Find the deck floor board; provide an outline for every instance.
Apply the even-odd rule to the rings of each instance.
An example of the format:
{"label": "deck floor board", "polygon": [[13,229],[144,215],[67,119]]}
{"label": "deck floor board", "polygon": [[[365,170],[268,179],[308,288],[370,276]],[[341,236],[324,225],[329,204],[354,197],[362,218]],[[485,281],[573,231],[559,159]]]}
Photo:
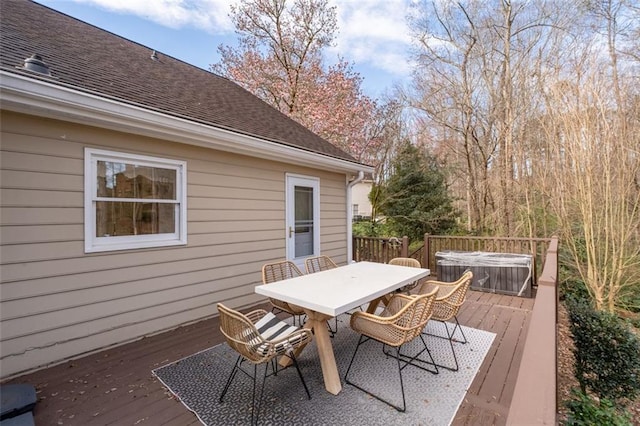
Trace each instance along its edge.
{"label": "deck floor board", "polygon": [[[31,383],[36,386],[39,400],[34,410],[35,424],[50,425],[133,425],[142,424],[165,425],[199,425],[197,417],[181,405],[151,373],[153,369],[223,342],[223,338],[218,328],[218,318],[212,318],[92,354],[12,379],[9,383]],[[460,324],[496,333],[496,337],[454,420],[452,425],[482,425],[505,424],[518,371],[534,300],[470,290],[465,304],[458,315]]]}

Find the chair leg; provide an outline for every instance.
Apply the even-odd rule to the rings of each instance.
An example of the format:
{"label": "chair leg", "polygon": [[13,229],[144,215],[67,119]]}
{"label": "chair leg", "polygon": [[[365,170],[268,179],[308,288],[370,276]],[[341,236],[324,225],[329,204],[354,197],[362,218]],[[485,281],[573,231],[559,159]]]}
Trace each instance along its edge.
{"label": "chair leg", "polygon": [[238,357],[230,374],[228,378],[224,388],[219,398],[219,402],[222,403],[224,398],[239,368],[239,366],[242,361],[242,356],[238,356]]}
{"label": "chair leg", "polygon": [[337,332],[338,328],[338,321],[336,316],[335,319],[335,327],[333,330],[332,328],[329,320],[327,320],[327,327],[330,334],[330,337],[333,338]]}
{"label": "chair leg", "polygon": [[446,336],[444,336],[428,333],[423,333],[421,334],[432,336],[437,338],[444,339],[448,340],[454,360],[455,366],[453,367],[448,365],[433,363],[434,366],[444,368],[451,371],[455,372],[459,370],[459,366],[455,350],[453,343],[454,341],[453,337],[455,333],[456,328],[459,329],[464,338],[464,341],[455,341],[459,343],[466,344],[467,340],[465,335],[456,318],[456,325],[451,333],[445,321],[440,321],[445,328],[446,332]]}
{"label": "chair leg", "polygon": [[366,336],[362,335],[361,335],[357,344],[356,348],[352,357],[346,373],[345,376],[345,381],[346,383],[350,383],[348,379],[348,376],[354,360],[361,344],[362,344],[364,339],[366,339]]}
{"label": "chair leg", "polygon": [[256,405],[256,393],[257,371],[257,364],[254,364],[254,376],[253,397],[251,418],[251,422],[252,426],[258,424],[258,420],[261,408],[261,405],[264,393],[264,389],[266,381],[268,370],[269,363],[264,363],[264,374],[262,379],[262,383],[260,388],[260,392],[257,399],[257,408]]}
{"label": "chair leg", "polygon": [[[403,403],[402,410],[398,407],[391,404],[389,405],[393,406],[397,410],[401,412],[405,412],[406,410],[406,404],[404,388],[403,382],[402,371],[403,367],[401,367],[400,360],[400,347],[396,347],[396,352],[395,357],[397,362],[400,381],[401,390]],[[406,363],[405,366],[407,365]]]}
{"label": "chair leg", "polygon": [[468,343],[468,341],[465,334],[464,333],[462,328],[458,321],[457,316],[454,316],[454,317],[456,324],[454,327],[452,334],[451,332],[451,337],[452,339],[455,334],[456,329],[460,330],[460,332],[462,335],[464,340],[462,341],[457,340],[455,341],[464,344]]}
{"label": "chair leg", "polygon": [[[402,369],[408,365],[422,369],[435,375],[439,373],[438,366],[435,362],[433,357],[422,335],[419,336],[423,344],[423,349],[416,354],[412,356],[407,355],[400,352],[399,355],[405,364]],[[425,351],[429,357],[430,361],[425,360],[420,357]],[[386,344],[383,347],[383,352],[388,356],[393,356],[393,354],[385,350]],[[433,370],[420,364],[430,365],[434,367],[434,370]]]}
{"label": "chair leg", "polygon": [[447,337],[436,334],[435,334],[424,332],[422,334],[428,335],[439,338],[449,338],[453,339],[453,337],[455,334],[456,329],[460,331],[464,340],[455,340],[456,342],[464,344],[468,343],[468,341],[461,326],[458,321],[457,316],[454,316],[455,324],[453,331],[449,334],[448,329],[448,327],[445,321],[437,320],[433,320],[436,321],[442,322],[447,330]]}
{"label": "chair leg", "polygon": [[365,343],[367,341],[372,339],[366,336],[361,335],[353,355],[345,376],[345,382],[351,385],[395,409],[400,412],[406,412],[406,404],[404,388],[403,384],[402,371],[403,368],[400,363],[400,348],[397,346],[394,357],[396,360],[398,366],[398,370],[403,403],[402,407],[398,406],[367,390],[348,379],[348,376],[357,353],[361,344]]}
{"label": "chair leg", "polygon": [[307,386],[301,371],[299,367],[299,365],[295,356],[292,352],[290,355],[286,355],[289,356],[292,360],[294,365],[298,373],[300,379],[308,396],[309,401],[311,398],[310,392]]}
{"label": "chair leg", "polygon": [[[454,328],[452,333],[450,335],[448,327],[445,321],[444,325],[447,333],[448,339],[454,359],[455,364],[455,368],[449,367],[443,365],[442,367],[448,369],[452,371],[458,371],[459,369],[457,358],[453,344],[453,335],[455,332],[457,326],[455,327]],[[465,338],[465,344],[466,342],[466,336]],[[460,328],[460,329],[462,333],[462,329]],[[457,318],[456,321],[457,323]],[[464,332],[463,335],[464,337]]]}

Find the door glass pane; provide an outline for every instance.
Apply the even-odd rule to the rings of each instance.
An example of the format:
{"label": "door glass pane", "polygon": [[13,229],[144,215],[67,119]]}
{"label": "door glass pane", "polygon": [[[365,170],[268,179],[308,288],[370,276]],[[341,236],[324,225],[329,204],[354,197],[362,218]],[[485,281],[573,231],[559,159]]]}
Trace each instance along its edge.
{"label": "door glass pane", "polygon": [[307,187],[295,186],[294,194],[295,202],[295,258],[313,255],[314,242],[313,193],[313,188]]}

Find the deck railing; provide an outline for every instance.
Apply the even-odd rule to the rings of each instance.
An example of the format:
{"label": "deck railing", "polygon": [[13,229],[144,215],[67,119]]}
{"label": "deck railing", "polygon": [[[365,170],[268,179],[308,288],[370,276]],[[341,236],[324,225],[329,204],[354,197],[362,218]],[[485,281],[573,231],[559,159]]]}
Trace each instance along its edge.
{"label": "deck railing", "polygon": [[555,425],[557,418],[557,317],[558,295],[558,238],[553,236],[546,254],[543,271],[538,281],[538,288],[526,338],[524,350],[507,420],[507,425],[520,425],[524,424],[537,425]]}
{"label": "deck railing", "polygon": [[532,275],[537,283],[537,290],[520,367],[507,420],[508,425],[534,424],[539,425],[547,424],[555,426],[557,417],[557,340],[558,272],[558,238],[554,236],[549,239],[531,238],[461,237],[425,235],[424,245],[409,253],[409,238],[398,239],[362,237],[354,237],[354,260],[360,261],[365,260],[385,262],[397,256],[418,258],[423,266],[437,272],[435,253],[439,251],[452,250],[532,254],[536,273]]}
{"label": "deck railing", "polygon": [[389,238],[367,237],[359,237],[353,236],[353,261],[369,261],[383,263],[388,263],[388,261],[396,257],[408,257],[409,240],[407,236],[400,238],[393,237]]}
{"label": "deck railing", "polygon": [[353,260],[358,261],[371,261],[385,263],[395,257],[411,257],[420,261],[423,267],[431,269],[433,275],[437,275],[437,267],[435,258],[437,251],[478,251],[507,253],[528,254],[532,255],[534,273],[533,278],[533,284],[537,285],[537,278],[542,272],[545,256],[551,240],[547,238],[484,237],[466,236],[438,236],[425,234],[423,244],[413,251],[409,251],[410,243],[408,237],[397,238],[353,237]]}

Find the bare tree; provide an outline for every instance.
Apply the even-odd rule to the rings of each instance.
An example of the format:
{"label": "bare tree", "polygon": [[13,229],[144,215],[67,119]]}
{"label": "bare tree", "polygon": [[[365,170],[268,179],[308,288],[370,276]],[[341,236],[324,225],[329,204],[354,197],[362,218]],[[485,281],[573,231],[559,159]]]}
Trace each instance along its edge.
{"label": "bare tree", "polygon": [[465,191],[460,193],[467,205],[469,229],[479,232],[495,232],[505,235],[513,235],[521,227],[517,222],[517,212],[522,195],[520,181],[529,169],[526,151],[527,138],[517,137],[524,134],[528,117],[535,112],[535,102],[526,80],[534,73],[535,60],[531,60],[537,46],[543,46],[553,25],[546,3],[512,2],[508,0],[496,1],[490,7],[484,2],[471,0],[458,2],[441,2],[424,5],[412,16],[411,25],[419,47],[415,57],[419,66],[415,72],[413,106],[426,117],[425,123],[434,131],[442,134],[441,142],[447,145],[451,160],[456,162],[466,182]]}
{"label": "bare tree", "polygon": [[[553,112],[544,119],[554,163],[554,183],[551,194],[566,246],[570,249],[576,268],[598,308],[612,312],[625,303],[631,291],[637,291],[640,280],[640,166],[640,94],[637,83],[638,62],[631,55],[620,61],[618,40],[622,33],[610,34],[619,30],[620,19],[624,14],[628,30],[637,30],[640,15],[637,10],[626,8],[623,1],[603,1],[586,3],[588,14],[583,22],[594,28],[593,32],[584,31],[572,46],[573,60],[564,65],[571,68],[572,73],[545,88],[547,110]],[[601,55],[603,45],[607,47],[607,55]],[[627,19],[635,15],[635,26]]]}

